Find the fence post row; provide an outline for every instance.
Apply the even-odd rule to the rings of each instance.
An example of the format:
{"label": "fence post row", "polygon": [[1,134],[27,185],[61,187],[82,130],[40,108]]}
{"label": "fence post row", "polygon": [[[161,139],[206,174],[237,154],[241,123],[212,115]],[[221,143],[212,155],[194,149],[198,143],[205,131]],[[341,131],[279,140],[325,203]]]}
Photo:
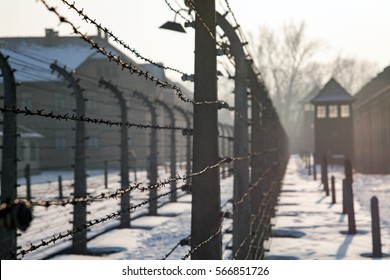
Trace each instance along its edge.
{"label": "fence post row", "polygon": [[[86,189],[86,165],[85,144],[86,140],[85,133],[85,122],[78,121],[76,124],[75,163],[74,168],[74,197],[79,198],[86,197],[87,194]],[[65,66],[63,69],[53,62],[50,66],[51,70],[56,72],[66,80],[72,88],[76,99],[76,115],[80,117],[85,115],[86,108],[85,105],[85,100],[82,94],[83,91],[78,83],[71,73],[66,71]],[[73,219],[73,230],[81,229],[86,222],[87,211],[86,202],[78,202],[74,204]],[[75,254],[85,254],[87,251],[87,231],[81,231],[73,235],[71,251]]]}
{"label": "fence post row", "polygon": [[[101,78],[99,81],[99,87],[103,86],[114,94],[119,103],[121,115],[121,123],[123,124],[120,129],[121,138],[120,147],[120,166],[121,188],[123,190],[129,189],[129,161],[128,132],[128,128],[124,125],[128,120],[126,101],[124,97],[122,92],[115,86],[112,83]],[[120,228],[126,228],[130,227],[131,222],[130,217],[130,211],[121,211],[120,222]],[[121,197],[121,208],[125,210],[129,209],[130,205],[130,193],[126,191]],[[107,179],[105,175],[105,186]],[[104,164],[107,164],[106,160]]]}
{"label": "fence post row", "polygon": [[[17,136],[17,119],[15,114],[11,112],[3,112],[3,134],[2,157],[1,188],[1,203],[11,201],[17,198]],[[13,72],[8,62],[8,57],[5,57],[0,51],[0,67],[4,83],[4,107],[8,108],[12,108],[16,107],[16,85]],[[0,227],[0,258],[4,259],[10,255],[16,253],[16,228],[10,228]]]}
{"label": "fence post row", "polygon": [[[171,129],[170,132],[171,133],[170,138],[170,173],[171,178],[173,178],[177,175],[176,168],[176,132],[174,129]],[[155,100],[156,103],[161,105],[166,111],[167,112],[170,119],[171,125],[172,128],[176,127],[175,126],[175,117],[173,111],[173,109],[166,103],[160,100]],[[170,196],[170,202],[176,202],[177,200],[177,192],[176,187],[177,183],[176,180],[173,180],[170,185],[171,185],[171,190],[172,192]]]}
{"label": "fence post row", "polygon": [[[251,138],[251,153],[259,153],[265,150],[265,139],[266,135],[263,128],[264,123],[262,122],[261,113],[261,109],[259,102],[266,93],[263,91],[265,87],[260,87],[255,74],[252,70],[252,66],[248,64],[248,76],[250,84],[251,94],[252,115]],[[256,188],[252,190],[250,198],[251,212],[251,218],[253,219],[261,213],[261,216],[264,212],[264,196],[265,190],[262,184],[259,184]],[[254,155],[251,159],[250,163],[251,169],[251,182],[253,183],[258,181],[261,175],[266,169],[265,159],[266,155]],[[250,254],[250,259],[255,259],[256,252],[258,247],[262,247],[261,236],[255,233],[258,228],[262,226],[262,220],[256,219],[253,224],[251,232],[256,234],[251,241],[254,246],[252,246]]]}
{"label": "fence post row", "polygon": [[[230,42],[230,50],[235,59],[235,110],[234,127],[221,124],[223,132],[222,153],[244,158],[251,154],[251,158],[233,160],[234,183],[233,190],[233,254],[236,259],[256,258],[264,258],[264,241],[271,236],[271,219],[281,186],[280,180],[286,168],[288,156],[287,136],[263,82],[259,80],[252,66],[252,61],[248,61],[235,27],[231,26],[224,16],[215,13],[215,1],[199,0],[193,2],[197,10],[195,24],[195,75],[194,102],[199,103],[217,99],[216,54],[216,21],[224,31]],[[193,171],[202,173],[191,178],[192,185],[191,259],[222,259],[221,233],[223,220],[220,211],[220,185],[219,168],[211,168],[205,172],[199,172],[219,161],[218,112],[218,104],[212,102],[199,106],[194,106],[193,127]],[[121,113],[121,190],[129,189],[129,163],[128,128],[124,125],[128,120],[126,100],[117,87],[101,78],[99,84],[112,92],[119,101]],[[74,198],[86,197],[87,186],[85,140],[85,122],[79,121],[76,124],[76,133],[74,183]],[[74,204],[73,221],[73,230],[78,233],[73,235],[71,252],[77,254],[87,254],[87,231],[83,230],[86,222],[86,202],[78,202]],[[151,186],[149,194],[149,215],[157,215],[157,199],[158,159],[157,130],[152,128],[150,135],[149,177]],[[177,109],[184,115],[189,131],[191,123],[187,113],[179,107],[172,107],[160,100],[152,100],[135,90],[132,95],[142,100],[150,110],[152,126],[157,127],[157,112],[154,102],[160,105],[167,111],[171,121],[171,127],[175,128],[175,117],[172,109]],[[7,178],[7,184],[13,182],[12,188],[2,190],[1,200],[16,199],[16,114],[4,113],[13,116],[11,129],[7,133],[13,136],[11,145],[13,165],[8,170],[15,178]],[[84,116],[86,109],[81,87],[71,73],[53,63],[49,67],[60,75],[72,88],[76,98],[76,116]],[[176,176],[176,131],[171,128],[170,147],[170,169],[172,178]],[[187,174],[191,173],[191,132],[187,133]],[[120,227],[125,228],[130,227],[130,211],[121,211]],[[125,210],[130,208],[130,192],[121,196],[121,208]],[[177,201],[176,180],[171,182],[171,202]],[[5,251],[7,257],[10,253],[16,253],[16,238]],[[248,122],[248,85],[252,102],[251,112],[252,120]],[[104,179],[106,189],[108,184],[107,161],[104,161]],[[59,198],[63,197],[61,176],[59,176]],[[29,166],[26,166],[26,180],[29,187]],[[248,126],[251,125],[251,146],[249,146]],[[6,94],[11,80],[5,77]],[[16,107],[16,93],[12,105],[5,103],[7,107]],[[31,200],[31,190],[27,187],[27,199]],[[311,171],[309,156],[308,161],[309,175]],[[4,70],[3,61],[0,65],[4,76]],[[6,160],[3,152],[3,165]],[[4,137],[7,132],[4,125]],[[6,238],[12,235],[8,231]],[[254,183],[256,187],[250,190]],[[16,231],[10,232],[16,236]],[[230,132],[231,138],[226,135]]]}

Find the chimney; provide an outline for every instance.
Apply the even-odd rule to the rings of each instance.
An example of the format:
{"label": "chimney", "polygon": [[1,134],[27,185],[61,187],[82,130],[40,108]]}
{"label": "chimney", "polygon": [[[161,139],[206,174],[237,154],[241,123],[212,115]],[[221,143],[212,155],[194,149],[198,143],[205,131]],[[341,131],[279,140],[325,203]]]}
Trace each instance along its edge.
{"label": "chimney", "polygon": [[46,28],[45,31],[45,37],[46,45],[53,45],[54,42],[57,37],[58,39],[58,31],[54,31],[54,30],[50,28]]}

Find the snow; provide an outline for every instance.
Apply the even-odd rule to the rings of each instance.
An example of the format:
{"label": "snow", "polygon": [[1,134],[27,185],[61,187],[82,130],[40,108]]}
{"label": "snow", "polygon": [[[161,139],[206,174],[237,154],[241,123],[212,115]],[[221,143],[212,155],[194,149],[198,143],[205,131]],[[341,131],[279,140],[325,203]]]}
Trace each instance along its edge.
{"label": "snow", "polygon": [[[308,175],[299,156],[293,155],[290,159],[273,221],[273,236],[268,242],[269,251],[266,255],[266,259],[335,260],[347,260],[368,259],[362,255],[372,253],[370,202],[371,195],[375,195],[379,198],[382,222],[382,253],[390,253],[390,217],[389,213],[390,175],[369,175],[354,174],[354,187],[357,234],[353,235],[344,234],[348,229],[348,217],[342,213],[341,180],[344,175],[341,167],[333,167],[329,169],[329,176],[335,176],[336,180],[337,203],[332,205],[330,196],[326,196],[319,180],[315,181]],[[114,220],[92,227],[88,234],[89,240],[87,246],[90,254],[84,256],[67,254],[52,255],[71,244],[70,238],[26,255],[24,259],[37,259],[48,258],[60,260],[65,259],[157,260],[163,259],[179,241],[187,238],[191,231],[191,195],[179,191],[178,202],[170,203],[168,198],[161,199],[158,217],[147,216],[147,208],[143,207],[132,213],[132,227],[128,229],[118,229],[119,220]],[[54,234],[71,228],[70,224],[72,207],[53,206],[46,209],[39,207],[34,208],[34,219],[29,229],[18,238],[18,244],[24,248]],[[89,191],[96,194],[105,191],[113,191],[119,187],[117,171],[112,170],[109,174],[109,190],[104,190],[102,171],[89,171],[88,183]],[[88,220],[102,217],[119,209],[119,201],[111,199],[92,203],[88,206]],[[227,201],[232,197],[233,177],[221,179],[221,204],[226,208],[232,207]],[[53,182],[39,185],[44,192],[39,192],[34,184],[33,194],[37,198],[46,197],[50,199],[56,196],[56,187]],[[223,227],[223,248],[231,244],[231,226],[231,220],[225,219]],[[185,245],[176,248],[168,259],[179,260],[188,253],[190,247]],[[148,199],[148,193],[132,194],[131,202],[136,203]],[[72,191],[70,186],[72,181],[70,174],[64,174],[64,185],[68,186],[65,192],[67,196]],[[32,181],[57,180],[55,175],[48,173],[44,179],[38,176]],[[139,172],[138,177],[140,181],[146,182],[146,172]],[[223,255],[225,259],[231,258],[231,250],[224,250]],[[159,172],[161,178],[169,177],[162,168]],[[178,174],[185,173],[182,169]],[[25,191],[21,185],[21,192]],[[165,188],[162,192],[169,190]]]}
{"label": "snow", "polygon": [[[331,196],[326,196],[322,185],[319,180],[314,181],[312,176],[307,175],[300,160],[297,156],[292,156],[284,179],[284,183],[277,208],[276,216],[274,220],[276,230],[282,230],[286,233],[303,233],[304,235],[298,238],[294,237],[275,237],[271,239],[270,252],[266,259],[300,259],[304,260],[317,259],[325,260],[338,259],[346,259],[353,260],[367,258],[362,255],[372,253],[371,220],[369,205],[371,195],[377,195],[385,204],[388,200],[375,190],[373,178],[378,177],[359,174],[354,174],[354,202],[357,234],[351,235],[345,234],[348,230],[348,218],[346,214],[342,214],[342,191],[341,184],[343,176],[343,170],[339,167],[329,168],[329,177],[335,176],[336,186],[336,204],[332,204]],[[387,254],[390,250],[390,231],[387,220],[382,220],[382,252]],[[390,184],[387,188],[383,185],[378,187],[386,193],[390,192]],[[390,176],[383,176],[381,182],[385,184],[385,178],[390,179]],[[386,219],[390,218],[387,214]]]}

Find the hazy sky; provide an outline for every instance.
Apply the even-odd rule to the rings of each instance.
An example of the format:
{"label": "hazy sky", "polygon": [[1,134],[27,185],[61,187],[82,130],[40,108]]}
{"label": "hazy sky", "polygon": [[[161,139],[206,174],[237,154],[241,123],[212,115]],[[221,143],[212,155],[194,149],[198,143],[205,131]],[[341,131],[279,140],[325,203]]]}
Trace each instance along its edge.
{"label": "hazy sky", "polygon": [[[310,37],[319,39],[329,47],[324,51],[324,56],[329,57],[338,53],[348,56],[352,56],[377,62],[382,69],[390,64],[390,0],[329,0],[325,1],[311,0],[228,0],[243,31],[256,34],[260,26],[264,25],[273,26],[280,26],[287,21],[305,21],[307,25],[307,30]],[[157,28],[166,21],[174,19],[174,14],[162,0],[68,0],[71,2],[75,1],[77,7],[83,7],[87,14],[113,31],[116,35],[145,56],[153,60],[189,73],[193,73],[194,32],[191,28],[187,29],[187,34],[177,33]],[[64,24],[59,25],[57,17],[46,9],[39,0],[0,0],[0,37],[11,36],[43,36],[45,28],[53,28],[60,31],[60,35],[69,35],[72,31]],[[76,22],[82,30],[92,35],[96,34],[96,29],[81,21],[73,11],[66,9],[60,0],[51,0],[47,2],[59,8],[66,18]],[[168,0],[174,7],[178,7],[178,3],[183,6],[183,0]],[[226,0],[216,0],[219,8]],[[181,18],[177,16],[177,21],[184,23]]]}

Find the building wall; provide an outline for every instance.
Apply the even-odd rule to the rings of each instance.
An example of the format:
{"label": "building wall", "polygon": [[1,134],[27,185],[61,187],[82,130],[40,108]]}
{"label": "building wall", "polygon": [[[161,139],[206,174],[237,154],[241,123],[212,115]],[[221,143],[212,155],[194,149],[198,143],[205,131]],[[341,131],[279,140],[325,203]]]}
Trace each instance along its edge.
{"label": "building wall", "polygon": [[386,174],[390,173],[390,68],[388,67],[361,90],[357,95],[358,99],[354,105],[355,123],[354,121],[355,140],[356,138],[355,151],[356,156],[355,163],[355,167],[359,172],[368,173]]}
{"label": "building wall", "polygon": [[[179,100],[172,91],[157,87],[154,83],[136,75],[130,75],[128,71],[122,71],[120,67],[103,56],[97,54],[84,61],[76,70],[74,76],[80,80],[79,84],[83,90],[83,96],[86,100],[86,116],[93,118],[114,121],[120,121],[120,108],[117,100],[109,90],[98,87],[98,82],[101,77],[119,87],[124,94],[128,107],[128,122],[138,124],[151,124],[151,115],[147,106],[141,101],[132,95],[133,91],[141,92],[152,100],[160,99],[171,105],[178,105],[191,111],[191,106]],[[44,137],[40,140],[41,147],[39,156],[41,163],[40,170],[63,169],[71,169],[75,158],[75,121],[61,121],[39,117],[18,115],[18,123],[38,132]],[[17,88],[18,108],[26,107],[33,110],[42,109],[47,112],[52,111],[56,114],[73,114],[76,106],[74,95],[66,82],[61,80],[48,82],[25,82]],[[103,168],[104,161],[108,161],[109,168],[118,168],[120,155],[120,127],[86,123],[86,143],[87,169]],[[149,167],[150,129],[128,128],[130,168],[145,168]],[[166,164],[170,159],[170,130],[158,130],[158,164]],[[185,138],[178,130],[176,134],[177,152],[177,159],[182,160],[185,153]],[[163,109],[156,104],[159,126],[170,126],[170,121]],[[187,127],[180,113],[175,110],[176,126]],[[0,94],[2,95],[3,88],[0,84]],[[41,75],[37,71],[36,75]]]}

